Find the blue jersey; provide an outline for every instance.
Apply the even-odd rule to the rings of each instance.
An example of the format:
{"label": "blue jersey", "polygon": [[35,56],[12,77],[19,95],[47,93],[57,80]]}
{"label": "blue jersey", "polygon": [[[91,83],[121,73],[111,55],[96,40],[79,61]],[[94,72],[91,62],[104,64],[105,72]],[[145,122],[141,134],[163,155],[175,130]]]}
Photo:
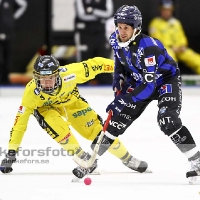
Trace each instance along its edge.
{"label": "blue jersey", "polygon": [[179,69],[177,64],[167,52],[162,43],[158,40],[144,34],[139,35],[126,47],[120,47],[118,44],[117,35],[115,31],[110,37],[110,44],[114,52],[115,64],[114,79],[117,74],[123,74],[127,82],[131,84],[135,88],[131,93],[131,97],[134,102],[143,101],[152,97],[155,96],[155,91],[156,93],[160,89],[161,85],[165,84],[167,80],[172,79],[180,73]]}

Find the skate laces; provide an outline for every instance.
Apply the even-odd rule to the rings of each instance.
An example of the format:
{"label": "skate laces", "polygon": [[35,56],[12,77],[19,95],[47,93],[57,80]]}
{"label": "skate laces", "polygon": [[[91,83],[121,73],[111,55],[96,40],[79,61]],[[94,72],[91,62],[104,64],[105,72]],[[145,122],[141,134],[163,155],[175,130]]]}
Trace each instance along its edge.
{"label": "skate laces", "polygon": [[[91,173],[97,166],[97,158],[90,168],[86,169],[80,166],[77,166],[76,169],[80,172],[84,174]],[[91,156],[89,153],[83,152],[80,156],[81,159],[85,160],[89,160]]]}
{"label": "skate laces", "polygon": [[86,169],[80,166],[78,166],[77,165],[76,170],[85,175],[88,173],[88,169]]}
{"label": "skate laces", "polygon": [[200,158],[195,159],[197,160],[191,160],[190,163],[191,167],[190,165],[190,170],[192,170],[200,172]]}
{"label": "skate laces", "polygon": [[141,161],[136,158],[132,156],[131,157],[131,158],[124,162],[123,161],[124,165],[125,165],[130,168],[133,169],[137,169],[139,166]]}
{"label": "skate laces", "polygon": [[97,160],[95,160],[95,161],[91,167],[87,169],[84,168],[80,166],[78,166],[74,169],[76,169],[76,171],[80,173],[84,176],[89,173],[92,173],[97,167]]}

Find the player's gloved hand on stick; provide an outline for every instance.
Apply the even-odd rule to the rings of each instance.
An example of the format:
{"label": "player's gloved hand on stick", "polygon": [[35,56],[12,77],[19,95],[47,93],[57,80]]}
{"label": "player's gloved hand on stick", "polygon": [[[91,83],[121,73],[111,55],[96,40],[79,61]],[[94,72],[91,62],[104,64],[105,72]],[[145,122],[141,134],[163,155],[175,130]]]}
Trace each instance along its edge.
{"label": "player's gloved hand on stick", "polygon": [[121,91],[122,90],[122,86],[124,81],[124,75],[122,74],[115,73],[113,79],[113,91],[115,91],[115,97],[117,93],[117,91]]}
{"label": "player's gloved hand on stick", "polygon": [[125,97],[127,96],[123,95],[120,94],[116,96],[114,100],[115,101],[113,101],[107,106],[106,111],[106,112],[110,112],[108,111],[111,110],[113,114],[114,115],[118,115],[126,105],[128,102],[129,104],[129,100]]}
{"label": "player's gloved hand on stick", "polygon": [[6,157],[2,160],[0,167],[0,171],[3,173],[9,173],[13,171],[12,166],[13,163],[16,162],[16,151],[14,150],[9,150],[7,154],[6,153]]}
{"label": "player's gloved hand on stick", "polygon": [[134,89],[134,88],[130,83],[124,82],[122,86],[121,94],[125,94],[123,95],[131,93]]}

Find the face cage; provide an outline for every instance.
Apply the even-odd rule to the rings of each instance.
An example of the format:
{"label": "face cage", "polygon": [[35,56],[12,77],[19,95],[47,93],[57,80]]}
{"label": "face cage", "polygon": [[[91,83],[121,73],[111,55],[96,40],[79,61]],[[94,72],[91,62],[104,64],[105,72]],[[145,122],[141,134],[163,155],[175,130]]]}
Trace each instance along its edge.
{"label": "face cage", "polygon": [[[41,91],[48,94],[53,94],[57,92],[56,90],[58,89],[61,83],[59,74],[57,71],[57,73],[50,75],[42,76],[36,73],[34,73],[34,77],[33,75],[37,88]],[[53,87],[52,87],[51,83],[53,80],[53,75],[54,77],[55,82]],[[44,82],[42,85],[41,82]],[[41,78],[42,77],[44,78]]]}

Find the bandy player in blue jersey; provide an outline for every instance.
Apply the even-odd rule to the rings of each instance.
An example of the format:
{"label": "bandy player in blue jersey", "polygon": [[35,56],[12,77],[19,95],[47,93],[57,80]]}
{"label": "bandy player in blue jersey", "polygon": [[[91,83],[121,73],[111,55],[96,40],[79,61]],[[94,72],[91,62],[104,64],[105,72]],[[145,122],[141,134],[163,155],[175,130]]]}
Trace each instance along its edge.
{"label": "bandy player in blue jersey", "polygon": [[[122,5],[116,12],[114,16],[114,21],[116,28],[115,32],[110,37],[110,44],[114,52],[115,63],[114,64],[114,71],[113,90],[116,92],[121,90],[121,95],[116,95],[113,101],[108,105],[106,110],[107,112],[111,110],[113,114],[110,122],[101,142],[98,154],[100,156],[106,152],[109,147],[118,136],[124,133],[129,126],[139,117],[151,101],[156,100],[158,101],[158,108],[157,121],[160,128],[171,140],[177,147],[187,158],[191,165],[191,167],[186,174],[186,176],[192,183],[200,173],[200,153],[197,148],[194,140],[190,132],[182,123],[180,116],[182,104],[181,77],[179,68],[177,64],[167,52],[162,43],[158,40],[142,33],[142,15],[138,8],[135,6]],[[98,135],[90,147],[93,149],[98,139]]]}

